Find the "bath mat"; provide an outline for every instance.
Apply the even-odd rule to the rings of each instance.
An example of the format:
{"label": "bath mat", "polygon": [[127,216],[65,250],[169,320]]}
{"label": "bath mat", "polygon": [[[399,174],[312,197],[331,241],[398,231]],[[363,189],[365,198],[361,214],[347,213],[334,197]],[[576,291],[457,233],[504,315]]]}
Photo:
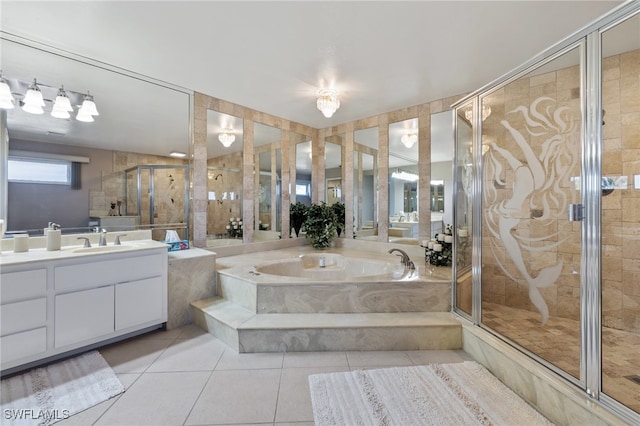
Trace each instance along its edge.
{"label": "bath mat", "polygon": [[314,416],[316,425],[439,425],[469,426],[474,425],[553,425],[549,421],[503,384],[481,365],[470,360],[462,363],[442,364],[369,370],[360,370],[349,372],[311,375],[309,379]]}
{"label": "bath mat", "polygon": [[99,352],[92,351],[82,355],[40,368],[36,368],[21,374],[1,380],[1,424],[18,426],[37,425],[50,425],[91,407],[123,392],[124,387]]}

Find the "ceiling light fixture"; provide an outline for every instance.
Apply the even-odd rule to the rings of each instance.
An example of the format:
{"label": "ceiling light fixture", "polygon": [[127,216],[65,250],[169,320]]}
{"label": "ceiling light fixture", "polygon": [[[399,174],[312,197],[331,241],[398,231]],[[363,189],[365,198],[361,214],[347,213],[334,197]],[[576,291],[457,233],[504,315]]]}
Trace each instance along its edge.
{"label": "ceiling light fixture", "polygon": [[225,148],[227,148],[231,146],[231,145],[235,140],[235,136],[232,129],[224,129],[223,132],[218,135],[219,140]]}
{"label": "ceiling light fixture", "polygon": [[402,143],[406,148],[411,149],[418,139],[418,135],[415,133],[407,133],[403,135],[402,134],[401,141]]}
{"label": "ceiling light fixture", "polygon": [[22,109],[26,112],[39,115],[45,113],[42,107],[46,106],[45,105],[42,93],[37,83],[35,77],[32,84],[29,87],[27,91],[23,100],[23,104]]}
{"label": "ceiling light fixture", "polygon": [[408,181],[414,182],[418,180],[419,178],[418,174],[410,173],[406,172],[398,169],[398,170],[392,173],[392,178]]}
{"label": "ceiling light fixture", "polygon": [[340,102],[337,96],[337,92],[332,89],[320,89],[318,92],[317,104],[316,102],[317,107],[323,114],[326,118],[330,118],[340,106]]}
{"label": "ceiling light fixture", "polygon": [[13,96],[7,80],[3,76],[1,69],[0,72],[0,109],[13,109],[14,107],[15,98]]}
{"label": "ceiling light fixture", "polygon": [[177,151],[173,151],[168,154],[172,157],[178,158],[182,158],[186,157],[186,153]]}
{"label": "ceiling light fixture", "polygon": [[[491,113],[492,112],[490,107],[486,105],[482,104],[482,121],[485,121]],[[473,114],[472,109],[468,109],[470,110],[465,111],[465,117],[470,123],[472,120]]]}
{"label": "ceiling light fixture", "polygon": [[53,108],[51,112],[51,115],[56,118],[67,119],[71,117],[69,113],[73,111],[70,100],[66,93],[63,86],[61,86],[57,94]]}

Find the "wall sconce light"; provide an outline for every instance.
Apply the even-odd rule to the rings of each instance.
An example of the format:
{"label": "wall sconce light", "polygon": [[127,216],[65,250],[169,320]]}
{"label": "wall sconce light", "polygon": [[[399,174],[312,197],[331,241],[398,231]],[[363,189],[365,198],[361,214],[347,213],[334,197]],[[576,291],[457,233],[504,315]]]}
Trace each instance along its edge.
{"label": "wall sconce light", "polygon": [[90,122],[94,121],[93,117],[99,115],[93,97],[89,92],[85,95],[75,92],[67,92],[62,84],[58,90],[50,86],[39,84],[35,78],[23,96],[18,93],[28,84],[22,81],[5,79],[0,70],[0,109],[13,109],[15,100],[14,93],[17,93],[23,110],[28,113],[40,115],[44,113],[43,107],[46,107],[46,102],[53,102],[51,116],[62,119],[70,119],[70,114],[73,110],[72,103],[72,99],[82,98],[83,102],[76,117],[78,121]]}
{"label": "wall sconce light", "polygon": [[70,100],[66,93],[63,86],[61,86],[56,97],[51,114],[51,115],[56,118],[67,119],[71,117],[69,113],[73,111]]}
{"label": "wall sconce light", "polygon": [[15,100],[11,92],[11,90],[7,81],[3,76],[0,69],[0,109],[13,109]]}
{"label": "wall sconce light", "polygon": [[22,109],[26,112],[39,115],[45,113],[42,107],[46,106],[45,105],[43,97],[41,90],[37,84],[35,77],[32,84],[29,87],[27,91],[23,100],[23,104]]}
{"label": "wall sconce light", "polygon": [[401,141],[402,143],[406,148],[411,149],[418,139],[418,137],[417,133],[407,133],[403,135],[402,134]]}
{"label": "wall sconce light", "polygon": [[399,169],[392,173],[391,177],[397,179],[414,182],[418,181],[419,177],[417,174],[406,172]]}
{"label": "wall sconce light", "polygon": [[231,145],[235,140],[235,136],[232,129],[224,129],[223,132],[218,135],[219,140],[225,148],[227,148],[231,146]]}
{"label": "wall sconce light", "polygon": [[323,114],[326,118],[330,118],[340,106],[340,102],[337,95],[336,91],[332,89],[320,89],[318,92],[318,96],[316,106]]}

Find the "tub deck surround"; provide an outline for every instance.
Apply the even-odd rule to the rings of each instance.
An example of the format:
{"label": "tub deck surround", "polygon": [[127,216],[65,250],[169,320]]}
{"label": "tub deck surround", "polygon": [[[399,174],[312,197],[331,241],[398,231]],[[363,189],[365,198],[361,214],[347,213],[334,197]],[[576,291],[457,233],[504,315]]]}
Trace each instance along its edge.
{"label": "tub deck surround", "polygon": [[[451,286],[449,268],[428,268],[416,257],[417,271],[407,271],[395,280],[385,273],[378,277],[367,276],[339,281],[305,277],[275,275],[256,271],[267,270],[279,271],[278,267],[315,258],[324,255],[327,262],[325,268],[345,259],[347,264],[353,259],[378,265],[383,268],[390,263],[392,272],[396,270],[400,259],[387,253],[340,248],[318,251],[307,246],[281,249],[243,255],[218,258],[218,297],[192,302],[194,322],[240,352],[368,350],[458,349],[462,345],[460,324],[451,313]],[[305,265],[310,269],[319,268],[314,263]]]}

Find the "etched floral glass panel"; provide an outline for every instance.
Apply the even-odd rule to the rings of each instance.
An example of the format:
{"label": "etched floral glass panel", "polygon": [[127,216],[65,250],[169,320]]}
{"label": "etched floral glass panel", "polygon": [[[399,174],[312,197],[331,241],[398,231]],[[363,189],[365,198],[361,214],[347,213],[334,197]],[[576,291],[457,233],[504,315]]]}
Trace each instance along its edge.
{"label": "etched floral glass panel", "polygon": [[483,171],[482,190],[482,323],[577,379],[580,377],[580,283],[581,222],[568,220],[568,208],[580,204],[581,142],[581,70],[579,49],[575,48],[482,98],[478,112],[482,120],[481,146]]}

